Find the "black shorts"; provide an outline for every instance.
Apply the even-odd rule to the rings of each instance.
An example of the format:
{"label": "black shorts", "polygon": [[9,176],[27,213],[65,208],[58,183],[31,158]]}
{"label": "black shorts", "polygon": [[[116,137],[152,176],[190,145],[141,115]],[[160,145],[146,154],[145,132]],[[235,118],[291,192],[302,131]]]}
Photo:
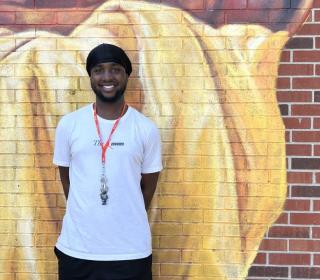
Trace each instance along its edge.
{"label": "black shorts", "polygon": [[55,247],[54,250],[58,260],[58,266],[59,280],[129,280],[152,280],[152,255],[146,258],[133,260],[113,261],[96,261],[79,259],[66,255]]}

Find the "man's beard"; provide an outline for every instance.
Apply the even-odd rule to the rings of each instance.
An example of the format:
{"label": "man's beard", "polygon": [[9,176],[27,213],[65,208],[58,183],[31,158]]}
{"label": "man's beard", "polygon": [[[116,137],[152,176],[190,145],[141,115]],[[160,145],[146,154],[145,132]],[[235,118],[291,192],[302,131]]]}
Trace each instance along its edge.
{"label": "man's beard", "polygon": [[101,102],[108,103],[114,103],[116,102],[123,97],[124,94],[126,89],[126,85],[121,88],[117,89],[115,95],[111,97],[107,97],[103,95],[99,89],[91,84],[92,89],[94,92],[96,96]]}

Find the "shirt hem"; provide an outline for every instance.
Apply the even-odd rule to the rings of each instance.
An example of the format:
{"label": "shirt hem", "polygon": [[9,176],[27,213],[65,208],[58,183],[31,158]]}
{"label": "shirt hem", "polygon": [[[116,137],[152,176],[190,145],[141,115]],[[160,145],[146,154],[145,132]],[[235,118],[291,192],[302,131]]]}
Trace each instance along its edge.
{"label": "shirt hem", "polygon": [[61,244],[57,243],[56,246],[60,251],[67,255],[75,258],[88,260],[99,261],[113,261],[130,260],[146,258],[152,254],[152,250],[149,250],[145,252],[140,253],[128,254],[120,254],[122,255],[117,254],[99,255],[82,253],[68,249],[61,245]]}
{"label": "shirt hem", "polygon": [[150,168],[144,170],[143,169],[141,173],[144,174],[159,172],[164,168],[161,166],[156,166],[158,167]]}
{"label": "shirt hem", "polygon": [[57,160],[53,160],[53,163],[58,166],[69,167],[70,165],[70,163],[62,161]]}

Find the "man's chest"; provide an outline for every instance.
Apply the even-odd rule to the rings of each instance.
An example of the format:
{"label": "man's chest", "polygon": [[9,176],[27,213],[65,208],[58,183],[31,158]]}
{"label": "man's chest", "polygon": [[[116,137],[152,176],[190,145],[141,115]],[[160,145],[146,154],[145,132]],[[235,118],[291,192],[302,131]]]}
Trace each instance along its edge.
{"label": "man's chest", "polygon": [[[144,148],[142,139],[137,135],[135,130],[129,126],[122,126],[121,128],[116,130],[112,135],[110,139],[109,145],[106,150],[106,161],[133,161],[137,163],[142,163]],[[71,144],[71,156],[72,160],[87,158],[93,160],[100,160],[102,153],[102,145],[105,145],[110,136],[111,127],[106,126],[102,126],[101,133],[101,139],[93,126],[79,131],[73,134]]]}

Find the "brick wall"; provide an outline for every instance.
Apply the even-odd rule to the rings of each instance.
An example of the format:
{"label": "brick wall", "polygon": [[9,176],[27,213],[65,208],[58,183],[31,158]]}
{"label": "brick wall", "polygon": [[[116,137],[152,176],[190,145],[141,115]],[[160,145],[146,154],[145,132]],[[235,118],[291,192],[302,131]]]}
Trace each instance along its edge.
{"label": "brick wall", "polygon": [[[61,116],[93,100],[83,60],[91,46],[96,45],[95,34],[125,46],[134,66],[127,93],[127,101],[156,121],[161,130],[165,168],[149,216],[152,223],[153,235],[155,280],[243,280],[248,269],[243,259],[254,255],[266,228],[277,216],[283,200],[281,176],[273,171],[281,170],[282,123],[278,123],[278,106],[271,106],[277,63],[277,48],[281,49],[281,39],[272,41],[258,49],[251,62],[261,62],[260,73],[236,72],[242,63],[241,55],[246,56],[247,41],[232,53],[232,48],[244,38],[255,37],[262,39],[270,35],[264,28],[252,29],[242,26],[258,23],[274,32],[285,29],[294,34],[303,18],[292,14],[303,14],[300,4],[309,2],[293,0],[268,1],[268,9],[261,9],[265,1],[149,1],[156,5],[125,6],[131,11],[129,20],[121,14],[112,15],[120,6],[132,1],[112,1],[117,4],[106,15],[102,12],[92,13],[103,1],[69,0],[61,1],[26,0],[22,1],[4,1],[0,5],[0,75],[0,280],[56,279],[57,264],[52,250],[61,227],[61,221],[66,207],[57,169],[51,164],[55,128]],[[277,99],[286,129],[288,198],[283,212],[261,243],[258,254],[250,269],[248,279],[320,279],[320,266],[318,214],[320,207],[318,185],[320,181],[319,165],[320,145],[316,144],[320,137],[320,108],[319,57],[320,2],[316,0],[308,21],[288,43],[282,52],[277,89]],[[203,24],[199,19],[208,22],[218,30],[224,23],[242,24],[229,37],[231,30],[224,30],[219,33]],[[230,144],[234,161],[228,166],[221,151],[227,146],[218,146],[220,142]],[[184,12],[172,10],[179,5],[192,14],[195,20],[187,22]],[[235,252],[229,248],[239,245],[239,226],[242,228],[243,247]],[[226,126],[228,134],[222,141],[216,137]],[[145,17],[148,21],[142,34],[138,29]],[[89,28],[102,25],[109,33],[99,30]],[[250,222],[257,236],[244,234],[251,229]],[[235,123],[233,117],[238,114],[244,118]],[[254,97],[260,89],[262,93],[255,104]],[[254,90],[248,87],[249,81],[258,87]],[[250,160],[255,163],[251,170],[247,167]],[[229,169],[238,174],[234,177],[229,176]],[[240,99],[247,94],[251,101]],[[246,152],[255,157],[246,158]],[[211,67],[209,73],[206,68],[207,63]],[[226,105],[222,113],[220,106]]]}
{"label": "brick wall", "polygon": [[320,279],[319,254],[320,247],[319,234],[320,217],[319,212],[319,174],[320,162],[319,143],[320,137],[319,128],[320,102],[319,95],[320,82],[319,73],[319,64],[320,54],[319,50],[320,18],[320,1],[314,1],[313,9],[307,21],[298,32],[286,45],[282,53],[281,62],[278,70],[279,74],[277,97],[286,129],[286,142],[288,190],[288,196],[283,213],[268,232],[260,247],[258,256],[250,270],[248,279]]}

